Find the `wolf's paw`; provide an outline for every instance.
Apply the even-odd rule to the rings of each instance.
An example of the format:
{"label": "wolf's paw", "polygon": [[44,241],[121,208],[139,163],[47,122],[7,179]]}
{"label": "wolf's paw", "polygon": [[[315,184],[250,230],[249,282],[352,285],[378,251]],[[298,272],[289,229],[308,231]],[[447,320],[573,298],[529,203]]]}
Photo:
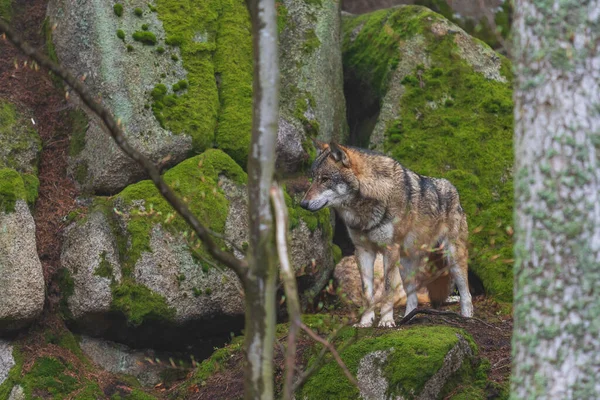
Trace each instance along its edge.
{"label": "wolf's paw", "polygon": [[382,319],[379,323],[379,325],[377,326],[384,328],[392,328],[396,326],[394,320],[392,319]]}
{"label": "wolf's paw", "polygon": [[375,316],[374,312],[371,311],[364,314],[363,315],[358,323],[357,323],[352,326],[359,328],[367,328],[372,326],[374,321]]}

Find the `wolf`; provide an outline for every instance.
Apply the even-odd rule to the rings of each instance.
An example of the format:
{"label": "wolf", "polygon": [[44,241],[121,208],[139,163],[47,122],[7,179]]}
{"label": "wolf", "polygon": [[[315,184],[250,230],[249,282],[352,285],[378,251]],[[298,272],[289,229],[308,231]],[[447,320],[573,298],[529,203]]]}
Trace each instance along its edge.
{"label": "wolf", "polygon": [[[381,253],[383,257],[386,294],[382,303],[379,327],[395,327],[393,312],[394,299],[393,291],[400,286],[400,278],[408,297],[405,316],[418,306],[417,290],[423,285],[427,287],[432,304],[437,305],[446,300],[454,280],[460,295],[461,315],[472,318],[473,309],[471,296],[468,285],[467,246],[468,233],[466,216],[460,204],[458,191],[448,180],[422,176],[408,169],[392,158],[372,151],[341,145],[335,142],[325,143],[314,141],[318,154],[311,168],[312,182],[300,203],[301,207],[311,211],[317,211],[328,206],[334,209],[346,226],[350,237],[355,246],[367,307],[356,327],[371,327],[375,318],[375,305],[373,301],[374,262],[377,254]],[[400,274],[394,272],[395,268],[400,268]]]}

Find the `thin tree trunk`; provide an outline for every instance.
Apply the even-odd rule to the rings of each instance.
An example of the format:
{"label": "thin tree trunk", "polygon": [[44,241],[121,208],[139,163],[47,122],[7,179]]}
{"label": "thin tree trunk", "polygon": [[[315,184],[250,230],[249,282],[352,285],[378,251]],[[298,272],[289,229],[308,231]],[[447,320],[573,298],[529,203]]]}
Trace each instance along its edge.
{"label": "thin tree trunk", "polygon": [[515,37],[514,59],[517,73],[515,92],[515,191],[516,205],[515,282],[512,395],[513,399],[600,399],[600,0],[563,1],[533,0],[516,0],[513,30]]}
{"label": "thin tree trunk", "polygon": [[249,228],[249,248],[247,254],[249,270],[247,276],[245,291],[246,300],[245,333],[246,366],[245,377],[245,399],[273,399],[273,357],[276,316],[276,306],[275,297],[277,276],[273,218],[270,202],[270,192],[274,171],[276,138],[278,123],[278,99],[279,77],[275,0],[249,0],[248,4],[252,21],[254,46],[254,106],[252,139],[248,162]]}

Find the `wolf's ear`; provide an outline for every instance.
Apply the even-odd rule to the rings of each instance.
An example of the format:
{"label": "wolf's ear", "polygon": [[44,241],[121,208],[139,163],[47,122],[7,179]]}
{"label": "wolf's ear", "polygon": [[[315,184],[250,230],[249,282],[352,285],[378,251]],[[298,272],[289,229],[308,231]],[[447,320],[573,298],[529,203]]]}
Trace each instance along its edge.
{"label": "wolf's ear", "polygon": [[329,144],[319,141],[314,138],[311,138],[312,141],[317,151],[317,155],[319,155],[329,148]]}
{"label": "wolf's ear", "polygon": [[345,150],[339,145],[335,142],[332,141],[329,145],[329,146],[331,150],[331,155],[337,163],[338,162],[342,162],[342,164],[347,168],[351,167],[350,166],[350,159],[348,155]]}

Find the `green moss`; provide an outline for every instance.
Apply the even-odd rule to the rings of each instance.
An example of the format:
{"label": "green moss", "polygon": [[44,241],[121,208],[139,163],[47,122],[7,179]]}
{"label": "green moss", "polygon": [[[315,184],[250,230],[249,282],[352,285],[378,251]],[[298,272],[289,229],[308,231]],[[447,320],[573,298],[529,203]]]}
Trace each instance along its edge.
{"label": "green moss", "polygon": [[179,57],[175,54],[171,54],[171,60],[175,62],[179,61]]}
{"label": "green moss", "polygon": [[23,180],[25,192],[25,199],[29,206],[33,206],[38,198],[39,188],[39,180],[37,176],[32,174],[24,174],[20,174]]}
{"label": "green moss", "polygon": [[185,90],[188,86],[188,85],[187,81],[183,80],[181,80],[172,86],[172,90],[175,92],[177,92],[181,90]]}
{"label": "green moss", "polygon": [[75,169],[74,173],[74,177],[76,181],[80,184],[84,184],[86,182],[88,175],[88,166],[87,162],[83,160],[78,163]]}
{"label": "green moss", "polygon": [[315,29],[308,29],[305,35],[305,40],[303,44],[303,50],[307,55],[312,54],[319,46],[320,48],[321,43],[314,30]]}
{"label": "green moss", "polygon": [[141,27],[142,30],[144,31],[148,31],[149,29],[149,25],[147,24],[143,24]]}
{"label": "green moss", "polygon": [[12,0],[0,0],[0,17],[8,22],[10,22],[12,17]]}
{"label": "green moss", "polygon": [[186,93],[176,98],[171,106],[159,108],[153,107],[154,113],[163,126],[176,134],[185,133],[192,137],[195,151],[199,152],[215,146],[223,150],[234,158],[240,165],[245,166],[251,131],[252,101],[252,46],[248,12],[244,0],[212,0],[200,2],[189,0],[157,0],[156,6],[167,36],[165,43],[174,46],[179,46],[184,69],[188,72],[187,78],[189,85]]}
{"label": "green moss", "polygon": [[151,4],[148,4],[148,7],[151,12],[157,12],[157,8]]}
{"label": "green moss", "polygon": [[0,168],[11,168],[21,172],[37,172],[37,159],[29,160],[33,152],[39,153],[41,149],[41,141],[36,131],[32,126],[31,121],[19,112],[13,103],[0,99]]}
{"label": "green moss", "polygon": [[147,31],[137,31],[132,34],[132,38],[136,41],[138,41],[146,45],[154,45],[157,43],[157,39],[154,33]]}
{"label": "green moss", "polygon": [[106,259],[106,251],[102,252],[100,256],[101,260],[98,266],[94,271],[94,275],[106,278],[110,278],[111,279],[114,277],[113,272],[113,268],[109,261],[107,260]]}
{"label": "green moss", "polygon": [[20,174],[15,170],[8,168],[0,169],[0,212],[14,212],[16,201],[20,199],[27,199],[27,194],[23,180]]}
{"label": "green moss", "polygon": [[35,362],[31,370],[23,378],[22,385],[23,385],[26,398],[30,398],[39,391],[49,394],[52,398],[61,399],[66,395],[74,392],[78,386],[78,379],[67,372],[67,366],[55,358],[49,357],[42,357]]}
{"label": "green moss", "polygon": [[125,39],[125,33],[122,29],[118,29],[120,30],[117,30],[117,37],[122,40],[124,41]]}
{"label": "green moss", "polygon": [[443,17],[421,7],[405,7],[395,10],[384,10],[360,16],[347,21],[343,27],[347,37],[360,23],[365,25],[353,42],[344,39],[344,67],[381,98],[385,95],[394,66],[402,55],[397,49],[400,42],[419,33],[424,39],[430,65],[430,69],[416,68],[403,82],[405,91],[397,107],[400,116],[388,126],[384,148],[386,152],[407,167],[423,175],[446,178],[457,187],[467,216],[470,229],[470,267],[482,280],[487,292],[504,301],[512,301],[512,239],[506,229],[512,222],[513,187],[512,172],[513,159],[512,140],[513,124],[510,62],[501,56],[502,64],[501,71],[510,82],[504,83],[487,79],[459,57],[453,35],[436,38],[430,30],[431,24]]}
{"label": "green moss", "polygon": [[126,47],[126,48],[128,52],[132,52],[134,51],[134,47],[132,45],[128,44]]}
{"label": "green moss", "polygon": [[71,136],[69,150],[69,155],[72,157],[79,155],[85,146],[85,138],[86,134],[89,124],[87,116],[81,109],[78,109],[69,111],[69,118],[71,122]]}
{"label": "green moss", "polygon": [[289,11],[285,5],[282,1],[276,1],[277,20],[278,34],[281,34],[286,27],[288,23],[288,15]]}
{"label": "green moss", "polygon": [[127,317],[129,323],[134,326],[138,326],[147,320],[157,320],[161,321],[174,319],[175,313],[175,309],[168,305],[165,298],[142,285],[136,283],[130,278],[124,278],[120,284],[113,286],[112,293],[113,297],[111,305],[111,310],[121,313]]}
{"label": "green moss", "polygon": [[159,46],[156,50],[157,53],[159,54],[163,54],[165,52],[165,48],[161,46]]}
{"label": "green moss", "polygon": [[141,17],[143,15],[143,11],[142,8],[138,7],[134,9],[134,14],[139,17]]}
{"label": "green moss", "polygon": [[[427,380],[433,376],[443,364],[446,355],[458,342],[457,334],[468,337],[463,330],[442,326],[419,326],[399,331],[393,331],[377,337],[370,337],[368,333],[354,343],[344,347],[340,352],[341,357],[351,372],[355,375],[357,371],[360,360],[369,353],[379,350],[387,351],[391,349],[383,366],[383,376],[388,380],[388,390],[387,397],[394,398],[398,397],[411,398],[422,390]],[[343,374],[336,362],[326,363],[313,377],[311,377],[301,391],[299,397],[311,399],[342,398],[358,398],[359,394],[357,388],[345,379],[340,378]],[[349,337],[355,335],[354,329],[349,329],[345,336]],[[317,348],[308,363],[310,365],[316,358]]]}
{"label": "green moss", "polygon": [[113,7],[114,13],[119,17],[121,17],[123,15],[123,11],[124,9],[122,4],[118,3],[116,3]]}

